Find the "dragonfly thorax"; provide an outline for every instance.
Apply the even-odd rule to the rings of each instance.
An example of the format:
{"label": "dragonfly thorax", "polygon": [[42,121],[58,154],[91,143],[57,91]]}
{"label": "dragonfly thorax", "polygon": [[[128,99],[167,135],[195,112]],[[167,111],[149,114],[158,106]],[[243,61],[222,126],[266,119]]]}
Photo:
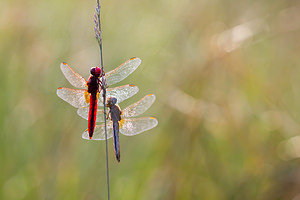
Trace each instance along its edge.
{"label": "dragonfly thorax", "polygon": [[98,92],[99,88],[99,77],[94,75],[92,75],[87,82],[88,90],[88,92],[92,94],[96,94]]}

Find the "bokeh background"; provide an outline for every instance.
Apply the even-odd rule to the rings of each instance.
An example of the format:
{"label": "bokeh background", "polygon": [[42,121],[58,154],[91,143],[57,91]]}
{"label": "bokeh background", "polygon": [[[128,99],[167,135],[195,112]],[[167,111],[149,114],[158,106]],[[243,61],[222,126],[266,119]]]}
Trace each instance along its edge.
{"label": "bokeh background", "polygon": [[[109,71],[132,57],[140,57],[143,62],[135,72],[118,85],[132,84],[139,85],[140,93],[120,105],[123,108],[151,92],[157,95],[156,103],[142,116],[156,116],[160,122],[156,128],[134,137],[121,136],[121,163],[117,164],[113,151],[112,139],[108,141],[110,176],[111,199],[171,200],[202,199],[300,199],[300,58],[300,2],[295,0],[288,1],[276,0],[271,1],[173,0],[156,1],[136,0],[102,0],[102,22],[105,71]],[[106,199],[105,142],[88,141],[81,139],[81,133],[87,128],[87,122],[76,115],[76,109],[56,96],[57,87],[71,87],[59,69],[60,62],[66,62],[84,77],[88,78],[90,68],[99,64],[99,48],[94,36],[93,18],[96,1],[67,0],[63,1],[0,0],[0,199],[10,200],[29,199]]]}

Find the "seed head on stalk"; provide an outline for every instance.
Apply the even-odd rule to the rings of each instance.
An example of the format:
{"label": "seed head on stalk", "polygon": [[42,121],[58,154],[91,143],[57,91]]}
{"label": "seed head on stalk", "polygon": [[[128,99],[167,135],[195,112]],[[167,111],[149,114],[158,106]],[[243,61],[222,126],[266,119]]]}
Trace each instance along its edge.
{"label": "seed head on stalk", "polygon": [[94,21],[95,25],[94,29],[95,33],[95,37],[97,40],[100,46],[101,42],[102,44],[101,32],[99,24],[100,24],[100,11],[98,7],[96,7],[95,10],[96,11],[94,15]]}

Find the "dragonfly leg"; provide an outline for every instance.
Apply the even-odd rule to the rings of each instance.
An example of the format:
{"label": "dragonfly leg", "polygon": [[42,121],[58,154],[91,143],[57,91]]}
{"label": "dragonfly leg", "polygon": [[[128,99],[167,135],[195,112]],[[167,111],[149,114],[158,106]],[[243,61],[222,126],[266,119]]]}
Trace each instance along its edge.
{"label": "dragonfly leg", "polygon": [[[110,118],[109,113],[108,111],[106,114],[106,120],[110,119],[111,121],[111,116]],[[102,110],[101,111],[104,115],[104,111]]]}
{"label": "dragonfly leg", "polygon": [[108,115],[106,117],[107,121],[108,119],[112,120],[110,116],[109,117],[109,113],[105,114]]}

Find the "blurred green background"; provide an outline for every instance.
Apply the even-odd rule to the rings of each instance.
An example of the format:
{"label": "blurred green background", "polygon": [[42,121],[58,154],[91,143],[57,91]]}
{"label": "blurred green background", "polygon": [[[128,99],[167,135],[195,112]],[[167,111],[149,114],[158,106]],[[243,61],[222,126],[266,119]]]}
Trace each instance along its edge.
{"label": "blurred green background", "polygon": [[[158,117],[159,124],[156,128],[134,137],[121,136],[121,163],[117,164],[114,154],[112,140],[108,141],[111,191],[111,199],[173,200],[200,199],[300,199],[300,102],[300,1],[259,1],[183,0],[147,1],[143,0],[111,1],[102,0],[102,24],[105,72],[113,69],[131,57],[140,57],[143,62],[135,72],[118,85],[132,84],[139,85],[140,93],[120,105],[121,109],[149,93],[154,93],[158,99],[145,115]],[[81,134],[87,127],[87,122],[76,115],[76,109],[56,96],[57,87],[71,87],[59,69],[60,62],[66,62],[78,72],[88,79],[90,68],[100,63],[98,45],[94,37],[93,15],[96,1],[68,1],[1,0],[0,5],[0,162],[0,199],[88,199],[106,199],[105,142],[88,141],[81,139]]]}

